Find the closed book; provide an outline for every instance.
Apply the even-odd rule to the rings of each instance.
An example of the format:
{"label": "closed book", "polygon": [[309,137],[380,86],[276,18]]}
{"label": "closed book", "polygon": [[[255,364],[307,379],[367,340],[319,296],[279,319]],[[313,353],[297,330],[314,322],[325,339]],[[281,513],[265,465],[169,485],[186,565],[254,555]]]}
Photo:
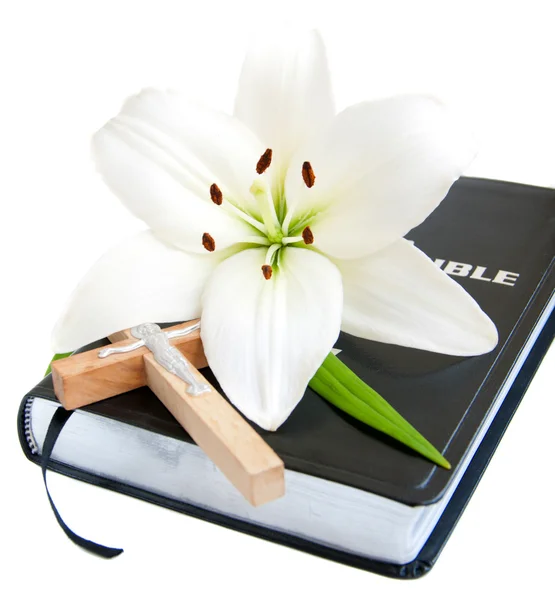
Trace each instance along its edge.
{"label": "closed book", "polygon": [[[407,236],[472,295],[497,326],[500,340],[494,351],[478,357],[463,358],[372,342],[342,333],[336,344],[341,360],[384,397],[447,457],[453,468],[449,471],[438,467],[393,440],[342,413],[309,389],[288,420],[275,433],[256,429],[286,463],[286,496],[257,508],[250,506],[194,443],[148,388],[141,388],[78,410],[68,420],[54,448],[50,468],[55,471],[330,559],[391,576],[408,578],[420,576],[432,567],[470,497],[553,337],[554,320],[555,190],[525,185],[464,177],[455,184],[442,204],[426,221]],[[49,423],[58,406],[49,376],[23,398],[19,416],[19,433],[24,453],[38,464]],[[202,372],[218,388],[209,368]],[[105,345],[105,339],[87,348]]]}

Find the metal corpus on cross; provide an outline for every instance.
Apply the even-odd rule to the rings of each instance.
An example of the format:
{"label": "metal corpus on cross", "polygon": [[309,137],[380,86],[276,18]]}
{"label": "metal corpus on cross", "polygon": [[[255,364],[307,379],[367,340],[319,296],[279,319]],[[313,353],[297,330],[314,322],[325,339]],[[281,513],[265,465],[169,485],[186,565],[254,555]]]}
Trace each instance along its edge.
{"label": "metal corpus on cross", "polygon": [[108,336],[112,345],[81,353],[56,361],[51,366],[56,397],[68,411],[147,385],[229,480],[253,506],[257,506],[282,496],[285,492],[284,465],[279,457],[241,416],[208,382],[197,369],[207,366],[200,337],[198,320],[161,330],[156,324],[146,324]]}

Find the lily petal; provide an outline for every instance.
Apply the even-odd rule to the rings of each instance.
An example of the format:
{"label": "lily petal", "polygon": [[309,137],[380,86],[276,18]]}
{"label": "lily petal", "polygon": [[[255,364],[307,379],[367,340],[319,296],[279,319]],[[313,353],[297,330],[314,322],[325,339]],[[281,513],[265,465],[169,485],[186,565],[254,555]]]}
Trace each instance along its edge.
{"label": "lily petal", "polygon": [[272,170],[276,178],[283,177],[290,158],[299,145],[329,123],[335,112],[325,48],[318,31],[300,32],[290,30],[266,34],[254,43],[247,54],[241,73],[235,107],[235,115],[252,129],[274,154]]}
{"label": "lily petal", "polygon": [[[204,233],[208,233],[216,240],[216,251],[233,244],[259,233],[236,216],[238,208],[250,215],[258,216],[258,208],[249,190],[256,173],[256,164],[265,148],[245,126],[233,117],[194,106],[178,93],[153,90],[146,90],[127,100],[118,116],[107,123],[93,138],[93,153],[98,169],[108,185],[130,211],[150,226],[161,238],[188,251],[205,252],[201,242]],[[210,187],[215,183],[223,193],[223,201],[220,207],[211,200]]]}
{"label": "lily petal", "polygon": [[169,246],[157,239],[149,230],[127,240],[105,253],[89,271],[73,293],[53,332],[53,348],[56,353],[69,352],[118,331],[145,322],[168,322],[189,320],[201,316],[200,297],[206,281],[217,264],[226,257],[225,253],[206,255],[190,254]]}
{"label": "lily petal", "polygon": [[[292,228],[308,215],[316,247],[337,258],[359,258],[385,247],[422,222],[438,205],[454,182],[471,162],[475,154],[473,139],[437,100],[421,96],[402,96],[394,98],[358,104],[340,113],[328,129],[299,149],[292,160],[286,181],[286,194]],[[304,160],[310,162],[315,176],[314,186],[308,189],[300,176]]]}
{"label": "lily petal", "polygon": [[261,271],[266,251],[259,249],[244,250],[221,263],[210,279],[202,299],[203,306],[201,335],[206,356],[212,369],[231,402],[250,419],[267,430],[275,430],[283,423],[303,396],[308,383],[332,348],[339,334],[342,303],[342,285],[339,271],[328,259],[310,250],[291,248],[281,250],[280,265],[267,281]]}
{"label": "lily petal", "polygon": [[336,262],[342,272],[344,289],[344,309],[342,329],[348,333],[368,339],[441,353],[462,356],[471,356],[487,353],[497,345],[498,335],[496,327],[471,296],[410,242],[402,239],[377,253],[362,259]]}

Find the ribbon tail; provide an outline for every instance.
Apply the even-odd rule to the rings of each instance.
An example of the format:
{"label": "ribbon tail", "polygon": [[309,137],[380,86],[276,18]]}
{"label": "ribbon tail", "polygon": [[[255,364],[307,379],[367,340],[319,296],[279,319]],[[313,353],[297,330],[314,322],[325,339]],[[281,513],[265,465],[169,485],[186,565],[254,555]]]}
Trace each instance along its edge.
{"label": "ribbon tail", "polygon": [[41,466],[46,492],[52,509],[58,523],[70,540],[80,547],[94,554],[103,558],[114,558],[122,553],[124,549],[111,548],[81,537],[70,529],[63,520],[56,507],[49,491],[46,476],[47,469],[54,446],[65,425],[73,413],[73,411],[66,411],[63,407],[59,407],[54,414],[51,421],[44,441],[41,459]]}

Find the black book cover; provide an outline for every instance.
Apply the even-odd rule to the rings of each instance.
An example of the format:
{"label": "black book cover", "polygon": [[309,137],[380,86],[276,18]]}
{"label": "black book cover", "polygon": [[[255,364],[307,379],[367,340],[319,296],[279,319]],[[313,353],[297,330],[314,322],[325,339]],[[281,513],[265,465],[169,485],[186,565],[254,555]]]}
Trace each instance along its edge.
{"label": "black book cover", "polygon": [[[441,469],[392,440],[346,416],[308,389],[305,396],[283,426],[275,433],[259,431],[285,462],[286,468],[362,489],[412,506],[437,502],[455,474],[476,434],[551,297],[554,289],[555,221],[555,190],[504,182],[465,178],[458,181],[438,209],[420,226],[406,236],[433,259],[437,259],[474,298],[497,325],[500,341],[495,351],[480,357],[460,358],[377,343],[342,334],[335,347],[341,348],[340,358],[374,388],[443,453],[453,466],[452,472]],[[264,529],[156,497],[127,486],[118,485],[65,468],[66,473],[239,529],[337,560],[393,576],[416,577],[431,566],[468,499],[553,336],[553,318],[542,333],[443,516],[417,560],[404,568],[355,557]],[[142,388],[82,409],[180,439],[192,441],[147,387]],[[48,377],[30,394],[53,398],[51,381]],[[23,436],[21,441],[29,455]]]}

